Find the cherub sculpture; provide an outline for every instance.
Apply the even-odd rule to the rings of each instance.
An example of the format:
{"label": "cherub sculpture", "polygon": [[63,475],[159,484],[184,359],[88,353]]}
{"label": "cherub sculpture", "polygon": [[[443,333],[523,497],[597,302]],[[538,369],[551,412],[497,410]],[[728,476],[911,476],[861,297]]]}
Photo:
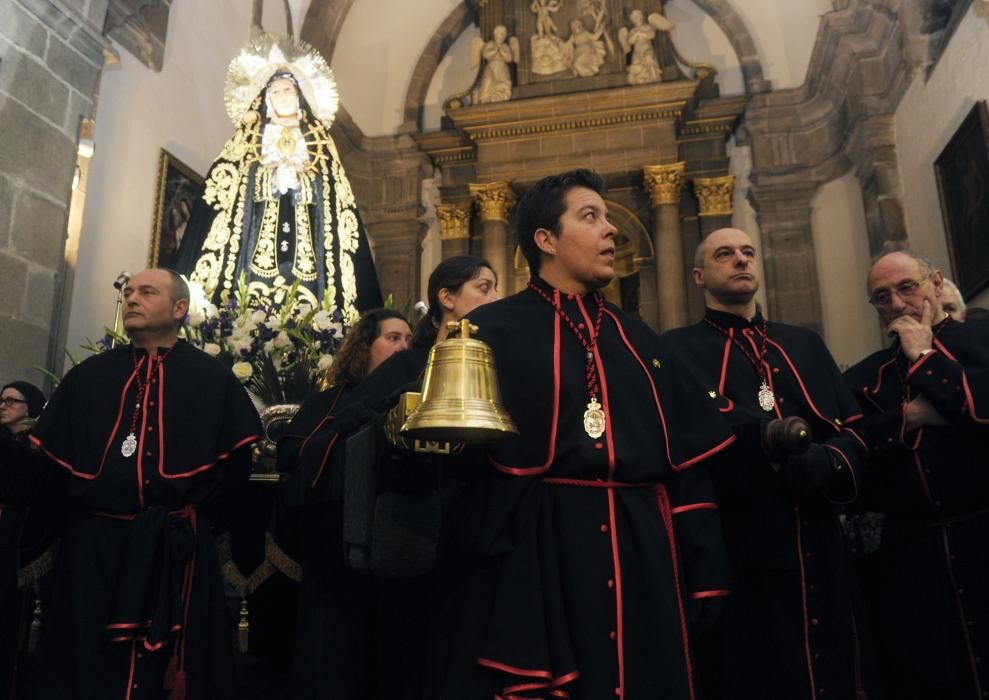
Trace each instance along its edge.
{"label": "cherub sculpture", "polygon": [[662,77],[662,69],[658,61],[654,43],[657,32],[671,32],[674,28],[674,24],[660,13],[651,13],[646,23],[642,10],[634,9],[630,14],[631,28],[620,27],[618,35],[624,54],[631,54],[627,69],[627,79],[630,84],[642,84],[660,81]]}
{"label": "cherub sculpture", "polygon": [[575,77],[590,77],[597,74],[605,60],[606,52],[604,43],[601,39],[604,29],[603,16],[597,20],[593,31],[587,31],[581,19],[574,19],[571,23],[571,34],[568,40],[563,45],[564,52],[567,57],[569,66]]}
{"label": "cherub sculpture", "polygon": [[531,37],[531,51],[532,73],[540,75],[551,75],[566,70],[568,66],[568,62],[564,52],[563,43],[558,34],[558,28],[552,16],[563,7],[563,0],[533,0],[529,8],[536,16],[536,31]]}
{"label": "cherub sculpture", "polygon": [[480,37],[475,38],[472,45],[472,67],[478,67],[483,59],[485,63],[480,82],[474,93],[474,102],[479,104],[501,102],[510,100],[512,91],[512,80],[510,64],[519,62],[520,53],[519,43],[516,37],[508,37],[506,26],[498,25],[493,30],[492,39],[486,42]]}

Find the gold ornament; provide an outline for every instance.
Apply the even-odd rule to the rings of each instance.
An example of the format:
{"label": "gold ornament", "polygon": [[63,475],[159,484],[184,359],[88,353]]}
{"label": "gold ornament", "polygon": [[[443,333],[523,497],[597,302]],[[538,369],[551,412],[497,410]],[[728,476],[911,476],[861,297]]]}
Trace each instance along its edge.
{"label": "gold ornament", "polygon": [[760,386],[757,397],[760,408],[767,412],[771,412],[775,406],[775,399],[773,391],[770,388],[765,380],[763,380]]}
{"label": "gold ornament", "polygon": [[469,183],[468,187],[471,195],[478,204],[481,210],[481,217],[483,221],[501,221],[507,223],[509,219],[509,212],[518,199],[506,180],[484,184]]}
{"label": "gold ornament", "polygon": [[696,178],[694,182],[695,192],[699,202],[700,216],[730,216],[733,211],[732,203],[734,180],[734,175],[714,178]]}
{"label": "gold ornament", "polygon": [[470,239],[470,220],[471,208],[470,204],[450,204],[442,203],[436,205],[437,220],[439,224],[441,240],[455,240]]}
{"label": "gold ornament", "polygon": [[606,419],[605,414],[600,404],[595,397],[592,397],[583,416],[583,423],[585,432],[590,438],[596,439],[605,433]]}
{"label": "gold ornament", "polygon": [[283,127],[282,131],[276,142],[276,147],[279,153],[284,159],[288,159],[295,155],[297,147],[297,142],[294,133],[293,127]]}
{"label": "gold ornament", "polygon": [[679,205],[686,162],[678,162],[674,164],[650,166],[645,166],[643,170],[645,187],[650,194],[651,206],[656,207],[662,205]]}

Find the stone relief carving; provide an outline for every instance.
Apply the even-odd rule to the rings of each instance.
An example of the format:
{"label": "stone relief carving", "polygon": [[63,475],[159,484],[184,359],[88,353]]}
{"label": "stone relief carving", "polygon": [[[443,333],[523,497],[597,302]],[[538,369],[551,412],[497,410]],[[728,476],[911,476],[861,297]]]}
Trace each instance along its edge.
{"label": "stone relief carving", "polygon": [[512,91],[512,80],[510,64],[518,62],[520,54],[519,42],[516,37],[508,37],[506,26],[498,25],[493,30],[492,39],[486,42],[479,37],[474,39],[472,47],[472,66],[477,68],[482,60],[486,62],[478,86],[474,93],[472,101],[476,104],[502,102],[510,99]]}
{"label": "stone relief carving", "polygon": [[563,42],[559,36],[558,29],[553,17],[563,6],[563,0],[532,0],[530,9],[536,16],[536,33],[531,37],[532,65],[532,73],[540,75],[551,75],[566,70],[569,64],[563,48]]}
{"label": "stone relief carving", "polygon": [[596,75],[604,62],[606,54],[605,44],[601,39],[604,29],[600,19],[596,24],[593,31],[586,30],[581,19],[574,19],[571,23],[571,34],[569,38],[563,45],[563,49],[566,56],[568,65],[574,76],[583,77],[590,77]]}
{"label": "stone relief carving", "polygon": [[630,14],[631,28],[623,27],[619,29],[619,38],[624,54],[631,54],[627,68],[627,79],[630,84],[643,84],[660,81],[662,77],[662,70],[658,61],[654,41],[658,32],[670,32],[674,27],[673,23],[659,13],[650,13],[647,23],[641,9],[633,9]]}

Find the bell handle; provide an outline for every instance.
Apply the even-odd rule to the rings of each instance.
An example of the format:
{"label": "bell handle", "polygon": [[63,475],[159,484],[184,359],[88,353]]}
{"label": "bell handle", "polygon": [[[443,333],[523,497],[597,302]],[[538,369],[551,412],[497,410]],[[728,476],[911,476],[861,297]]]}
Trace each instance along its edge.
{"label": "bell handle", "polygon": [[447,323],[446,326],[448,332],[453,332],[460,331],[460,337],[464,339],[470,338],[472,334],[476,334],[479,329],[476,325],[471,324],[468,319],[464,318],[457,322],[452,321]]}

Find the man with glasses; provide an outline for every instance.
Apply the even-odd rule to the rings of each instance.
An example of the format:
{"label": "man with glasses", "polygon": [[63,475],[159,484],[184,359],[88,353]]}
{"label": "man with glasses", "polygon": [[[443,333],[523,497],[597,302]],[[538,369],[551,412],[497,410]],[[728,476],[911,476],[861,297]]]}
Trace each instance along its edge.
{"label": "man with glasses", "polygon": [[989,689],[989,522],[989,403],[986,386],[989,369],[989,339],[972,326],[951,320],[942,309],[943,276],[930,262],[906,250],[881,256],[871,267],[868,279],[869,298],[893,343],[851,368],[845,376],[865,415],[862,431],[870,447],[870,460],[862,486],[861,510],[868,512],[873,534],[863,569],[887,696],[901,700],[940,698],[964,699],[985,697]]}

